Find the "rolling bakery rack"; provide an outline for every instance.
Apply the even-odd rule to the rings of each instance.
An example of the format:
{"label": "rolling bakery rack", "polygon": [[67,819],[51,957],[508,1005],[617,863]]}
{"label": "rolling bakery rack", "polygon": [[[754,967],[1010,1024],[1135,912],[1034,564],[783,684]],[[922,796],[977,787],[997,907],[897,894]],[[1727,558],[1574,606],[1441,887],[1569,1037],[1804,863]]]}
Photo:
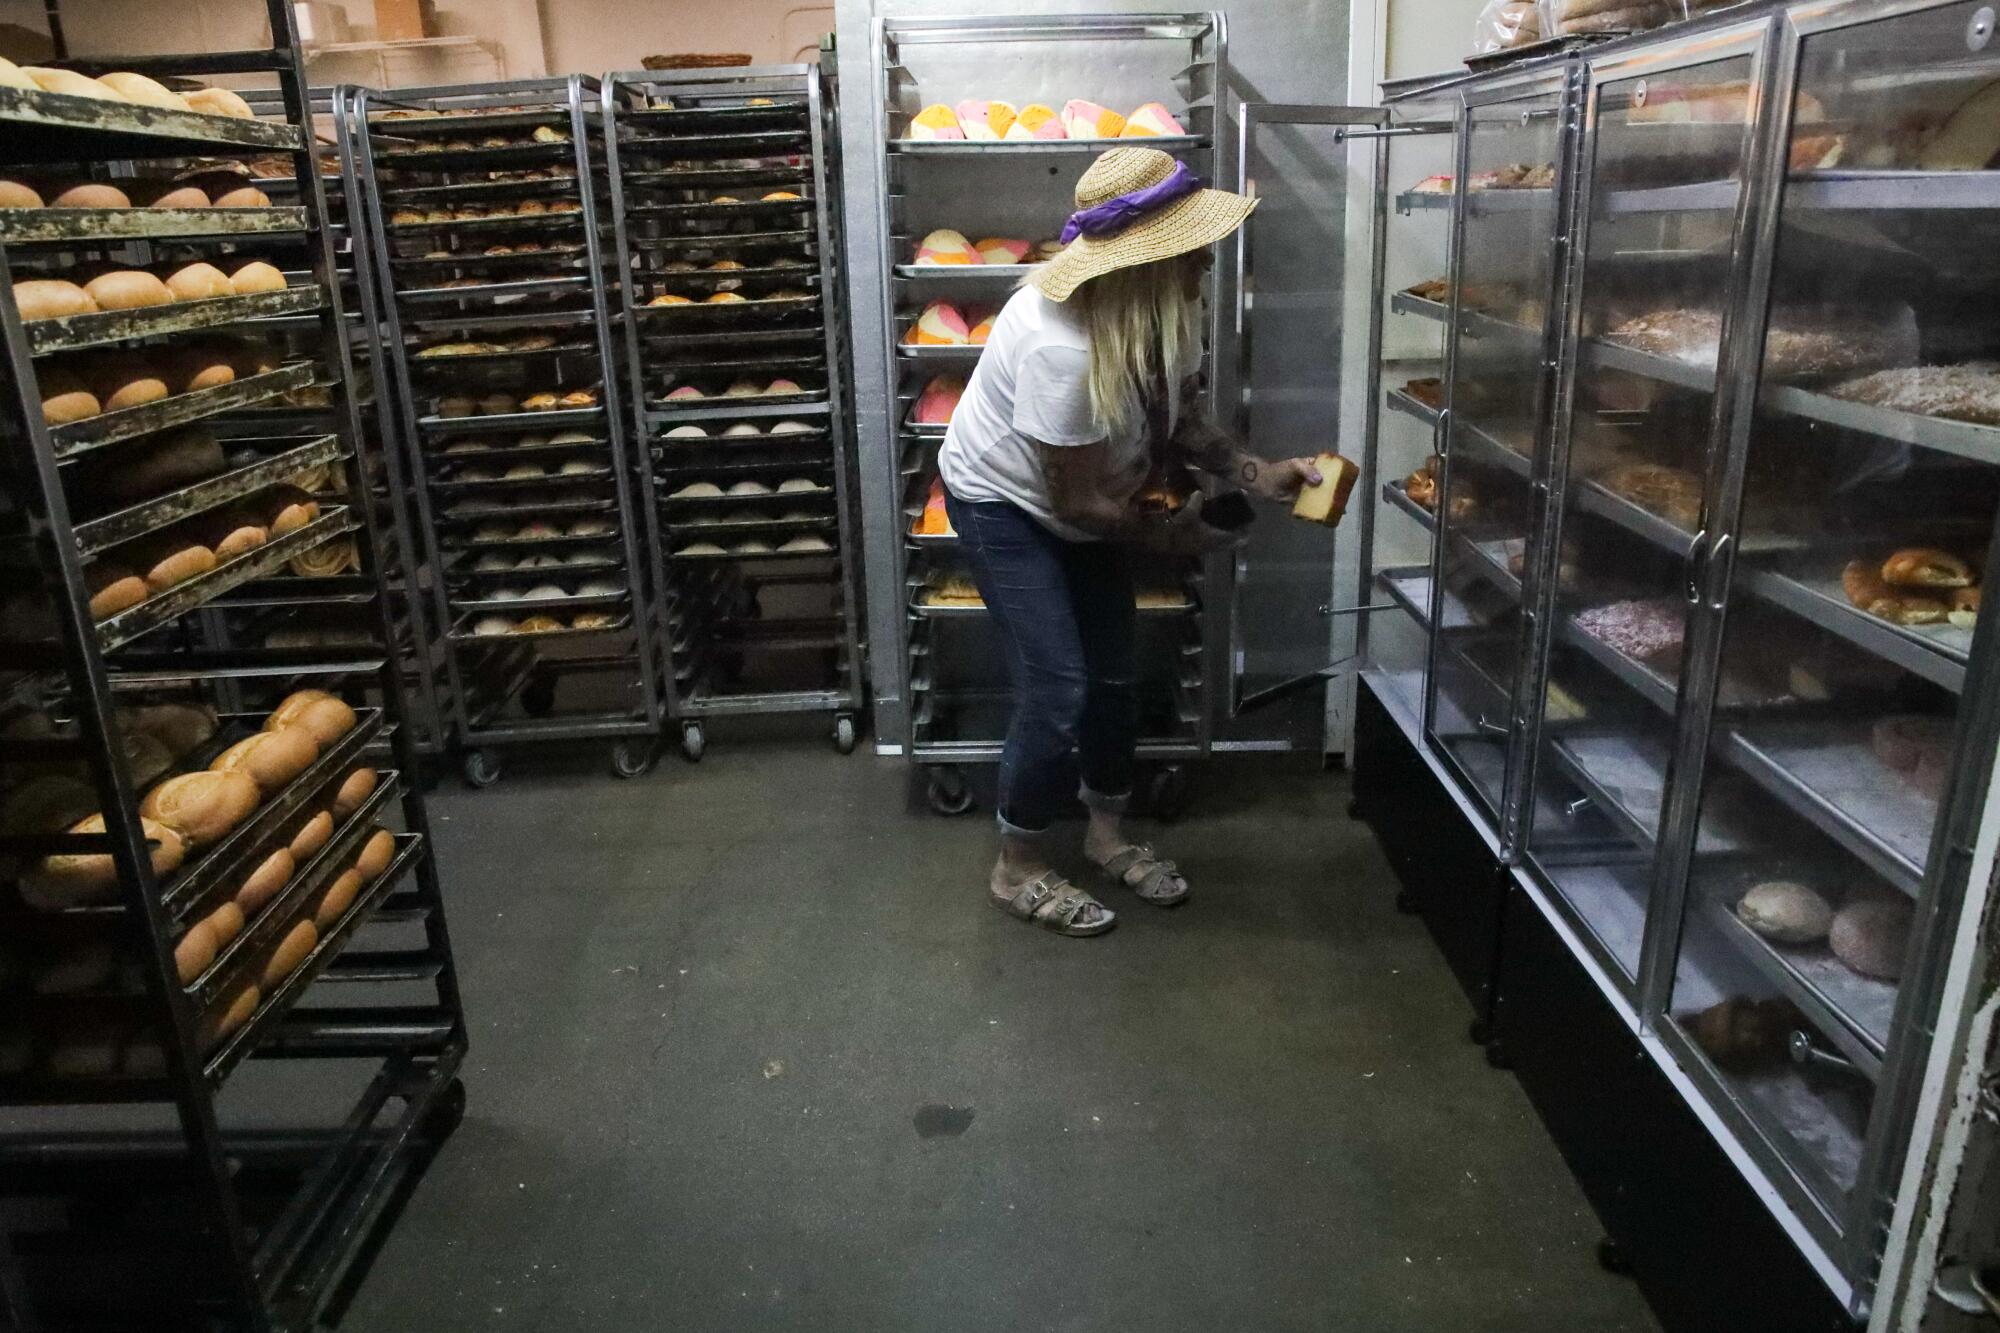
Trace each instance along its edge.
{"label": "rolling bakery rack", "polygon": [[596,82],[574,77],[353,94],[360,186],[382,292],[385,359],[393,369],[420,529],[431,566],[432,611],[443,630],[447,705],[467,782],[484,787],[500,776],[498,747],[590,739],[610,741],[613,772],[629,778],[651,767],[665,713],[662,649],[649,609],[648,567],[627,426],[618,403],[605,250],[592,178],[591,137],[599,131]]}
{"label": "rolling bakery rack", "polygon": [[[948,592],[966,579],[953,533],[929,531],[921,520],[934,491],[944,422],[919,418],[918,403],[934,388],[948,395],[970,375],[979,345],[917,345],[908,337],[925,305],[938,299],[997,311],[1029,270],[1024,263],[936,265],[919,262],[918,246],[933,229],[952,228],[967,236],[1047,240],[1071,211],[1076,181],[1097,155],[1115,144],[1104,139],[914,140],[907,128],[923,105],[982,95],[1058,107],[1081,95],[1123,108],[1170,97],[1187,133],[1121,141],[1183,156],[1212,180],[1228,180],[1228,143],[1217,108],[1226,79],[1226,24],[1220,12],[877,20],[874,88],[882,193],[877,220],[886,285],[887,369],[897,532],[871,535],[871,545],[893,562],[903,608],[899,635],[910,760],[926,770],[928,803],[940,813],[963,813],[974,799],[960,767],[997,761],[1007,714],[1004,653],[983,603]],[[1141,757],[1164,765],[1153,778],[1151,807],[1164,817],[1179,812],[1188,795],[1183,763],[1210,753],[1212,636],[1203,601],[1208,574],[1199,561],[1183,561],[1142,587],[1140,598]],[[1219,341],[1219,304],[1210,290],[1209,358]]]}
{"label": "rolling bakery rack", "polygon": [[830,117],[816,68],[785,65],[669,74],[613,74],[605,84],[605,157],[616,238],[631,413],[636,426],[661,630],[672,654],[670,705],[687,758],[698,761],[705,747],[704,718],[730,715],[831,712],[837,749],[851,752],[863,686],[856,597],[858,562],[851,512],[847,357],[837,323],[842,301]]}
{"label": "rolling bakery rack", "polygon": [[[0,332],[9,361],[0,518],[0,994],[0,1299],[14,1327],[308,1328],[387,1204],[462,1114],[465,1032],[424,807],[415,790],[384,598],[374,593],[369,642],[275,646],[243,625],[316,607],[319,560],[328,554],[374,578],[375,508],[347,498],[365,494],[341,306],[290,6],[272,1],[271,48],[102,62],[69,59],[51,6],[57,61],[76,70],[261,77],[282,89],[286,123],[48,92],[0,88],[7,176],[59,190],[93,179],[139,196],[216,182],[215,163],[284,155],[298,203],[179,207],[61,206],[0,208]],[[195,259],[235,272],[260,257],[287,275],[283,284],[108,310],[24,319],[14,283],[99,269],[175,271]],[[244,418],[316,384],[328,390],[316,417],[284,435],[237,434]],[[273,706],[303,684],[323,691],[312,728],[285,727],[245,748]],[[219,796],[201,816],[166,792],[204,787]],[[282,346],[309,314],[318,336],[304,356]],[[286,764],[230,768],[274,739]],[[139,402],[97,402],[112,384]],[[162,818],[141,822],[142,794]]]}

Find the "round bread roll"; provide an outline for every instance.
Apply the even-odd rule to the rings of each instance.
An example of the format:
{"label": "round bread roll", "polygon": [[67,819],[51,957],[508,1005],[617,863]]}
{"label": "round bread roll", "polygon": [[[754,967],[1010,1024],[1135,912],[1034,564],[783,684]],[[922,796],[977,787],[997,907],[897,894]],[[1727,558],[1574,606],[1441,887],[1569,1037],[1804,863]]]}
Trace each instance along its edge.
{"label": "round bread roll", "polygon": [[273,516],[269,526],[273,536],[282,536],[306,527],[319,517],[318,502],[308,499],[289,500],[279,506]]}
{"label": "round bread roll", "polygon": [[318,757],[320,746],[314,736],[303,727],[292,726],[261,732],[231,746],[209,766],[216,771],[241,771],[247,773],[265,795],[274,793],[305,771]]}
{"label": "round bread roll", "polygon": [[211,433],[197,426],[147,438],[120,458],[116,464],[93,471],[93,480],[108,499],[125,502],[146,499],[225,472],[228,461],[219,443]]}
{"label": "round bread roll", "polygon": [[143,357],[127,354],[116,354],[99,360],[91,368],[91,381],[105,410],[112,411],[137,406],[169,396],[170,389],[167,383]]}
{"label": "round bread roll", "polygon": [[253,1017],[262,999],[260,988],[252,982],[243,987],[214,1019],[211,1040],[220,1040],[229,1036],[239,1029]]}
{"label": "round bread roll", "polygon": [[215,266],[206,262],[195,262],[178,269],[166,279],[166,284],[175,299],[184,301],[205,299],[232,295],[234,291],[231,279]]}
{"label": "round bread roll", "polygon": [[1887,981],[1897,981],[1902,970],[1908,935],[1913,918],[1913,908],[1907,901],[1863,900],[1849,904],[1833,917],[1828,936],[1829,946],[1837,958],[1850,969],[1863,975]]}
{"label": "round bread roll", "polygon": [[354,868],[364,881],[371,882],[380,876],[394,858],[396,847],[394,835],[386,829],[377,829],[364,844],[354,863]]}
{"label": "round bread roll", "polygon": [[196,348],[190,348],[178,352],[171,359],[170,370],[179,392],[189,392],[216,387],[234,382],[238,377],[237,369],[226,356],[218,352]]}
{"label": "round bread roll", "polygon": [[282,290],[288,287],[284,274],[274,266],[264,261],[253,261],[236,269],[230,276],[230,284],[235,294],[240,295]]}
{"label": "round bread roll", "polygon": [[220,949],[208,923],[204,921],[191,926],[175,947],[175,960],[180,983],[184,986],[190,985],[212,965]]}
{"label": "round bread roll", "polygon": [[0,57],[0,86],[35,92],[40,87],[20,67],[10,60]]}
{"label": "round bread roll", "polygon": [[97,209],[123,209],[132,207],[129,196],[118,187],[98,182],[85,182],[70,187],[51,200],[51,206],[60,208]]}
{"label": "round bread roll", "polygon": [[322,747],[331,744],[352,729],[357,719],[354,709],[343,700],[321,691],[301,691],[285,699],[264,723],[266,731],[284,728],[304,729]]}
{"label": "round bread roll", "polygon": [[214,551],[205,545],[189,544],[167,554],[146,570],[143,576],[148,588],[157,594],[216,569],[218,561]]}
{"label": "round bread roll", "polygon": [[1737,904],[1736,913],[1740,920],[1758,934],[1775,942],[1792,945],[1812,944],[1826,937],[1834,913],[1823,896],[1808,886],[1791,881],[1769,881],[1753,886]]}
{"label": "round bread roll", "polygon": [[73,371],[58,367],[50,367],[39,372],[40,386],[45,425],[57,426],[94,417],[104,410],[101,400]]}
{"label": "round bread roll", "polygon": [[279,892],[295,873],[297,861],[290,849],[281,847],[273,851],[243,882],[234,896],[234,903],[247,915],[256,913]]}
{"label": "round bread roll", "polygon": [[187,111],[190,107],[184,98],[151,78],[137,73],[120,71],[98,76],[98,81],[116,92],[132,103],[165,109]]}
{"label": "round bread roll", "polygon": [[28,66],[21,69],[43,91],[72,96],[88,97],[108,101],[122,102],[127,100],[114,89],[93,79],[73,71],[43,67]]}
{"label": "round bread roll", "polygon": [[137,270],[120,270],[101,275],[85,285],[86,293],[100,310],[109,311],[144,308],[172,303],[175,298],[164,282],[152,274]]}
{"label": "round bread roll", "polygon": [[253,524],[244,524],[230,528],[219,536],[213,547],[218,561],[225,562],[247,554],[268,543],[270,535],[267,528]]}
{"label": "round bread roll", "polygon": [[324,847],[331,837],[335,826],[334,816],[323,809],[302,825],[289,844],[288,849],[295,862],[302,864]]}
{"label": "round bread roll", "polygon": [[315,911],[314,924],[321,932],[330,930],[351,907],[363,884],[363,877],[356,868],[349,868],[338,875],[321,898]]}
{"label": "round bread roll", "polygon": [[225,948],[236,938],[246,923],[245,913],[237,903],[228,900],[215,908],[203,922],[211,930],[219,948]]}
{"label": "round bread roll", "polygon": [[294,972],[305,960],[317,945],[319,934],[314,922],[307,920],[296,923],[282,939],[269,958],[262,974],[262,983],[267,987],[275,987]]}
{"label": "round bread roll", "polygon": [[39,192],[22,182],[0,178],[0,208],[42,208],[45,202]]}
{"label": "round bread roll", "polygon": [[345,820],[353,815],[373,793],[378,783],[378,772],[372,768],[358,768],[349,774],[342,782],[333,801],[332,810],[337,819]]}
{"label": "round bread roll", "polygon": [[[113,895],[117,885],[116,863],[109,853],[82,853],[46,857],[19,880],[22,899],[35,910],[54,911],[105,900]],[[151,859],[154,876],[166,876],[179,866],[185,854],[185,843],[172,828],[150,818],[142,818],[142,831],[152,845]],[[93,814],[71,826],[70,832],[80,834],[103,833],[106,829],[103,815]]]}
{"label": "round bread roll", "polygon": [[25,321],[66,317],[97,312],[98,306],[84,288],[66,280],[30,279],[13,283],[12,292],[21,317]]}
{"label": "round bread roll", "polygon": [[188,846],[198,848],[219,840],[257,808],[260,798],[258,784],[244,772],[204,770],[167,779],[149,792],[141,803],[141,814],[174,830]]}
{"label": "round bread roll", "polygon": [[89,607],[94,620],[103,620],[139,604],[152,594],[144,579],[119,566],[98,563],[86,570],[86,584],[91,592]]}
{"label": "round bread roll", "polygon": [[269,196],[259,188],[252,186],[243,186],[216,197],[213,202],[214,206],[220,208],[268,207],[272,204]]}
{"label": "round bread roll", "polygon": [[197,90],[185,95],[185,101],[189,109],[199,113],[220,115],[238,118],[254,118],[254,111],[242,97],[229,89],[209,87]]}
{"label": "round bread roll", "polygon": [[188,185],[170,189],[153,200],[150,207],[165,209],[193,209],[210,207],[211,203],[209,195],[199,187]]}
{"label": "round bread roll", "polygon": [[176,759],[186,755],[210,739],[216,731],[218,720],[215,711],[206,705],[171,702],[144,706],[131,712],[128,726],[158,739]]}

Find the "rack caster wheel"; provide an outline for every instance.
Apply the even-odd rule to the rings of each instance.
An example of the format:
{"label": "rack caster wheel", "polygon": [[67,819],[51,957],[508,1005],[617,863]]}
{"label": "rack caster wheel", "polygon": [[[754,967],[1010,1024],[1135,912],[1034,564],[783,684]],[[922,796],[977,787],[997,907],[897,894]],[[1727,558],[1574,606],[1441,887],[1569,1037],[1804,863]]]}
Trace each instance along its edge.
{"label": "rack caster wheel", "polygon": [[1149,795],[1149,807],[1154,817],[1164,822],[1176,822],[1186,811],[1190,800],[1191,784],[1187,771],[1179,765],[1173,765],[1159,771],[1153,778]]}
{"label": "rack caster wheel", "polygon": [[1406,889],[1399,889],[1395,898],[1395,906],[1397,911],[1406,915],[1417,915],[1421,910],[1420,905],[1414,895]]}
{"label": "rack caster wheel", "polygon": [[441,1142],[457,1129],[463,1121],[467,1105],[467,1091],[461,1079],[453,1078],[439,1093],[424,1117],[422,1128],[425,1137]]}
{"label": "rack caster wheel", "polygon": [[611,749],[611,767],[614,774],[620,778],[629,779],[640,777],[650,771],[654,765],[656,752],[651,742],[621,741]]}
{"label": "rack caster wheel", "polygon": [[521,696],[522,707],[529,716],[539,718],[548,716],[555,709],[556,695],[556,682],[552,679],[535,679],[525,686]]}
{"label": "rack caster wheel", "polygon": [[475,789],[482,789],[490,786],[499,780],[502,770],[500,758],[495,751],[488,749],[477,749],[466,752],[462,761],[462,774],[466,784]]}
{"label": "rack caster wheel", "polygon": [[703,728],[697,722],[683,725],[681,743],[682,753],[689,763],[699,762],[705,750],[705,737]]}
{"label": "rack caster wheel", "polygon": [[1468,1025],[1467,1034],[1468,1040],[1473,1044],[1483,1046],[1487,1045],[1494,1039],[1490,1022],[1483,1017],[1472,1019]]}
{"label": "rack caster wheel", "polygon": [[1485,1059],[1490,1068],[1500,1071],[1508,1071],[1513,1068],[1510,1054],[1505,1049],[1503,1044],[1497,1039],[1488,1043],[1485,1047]]}
{"label": "rack caster wheel", "polygon": [[1629,1253],[1619,1242],[1610,1237],[1602,1237],[1596,1245],[1596,1260],[1601,1270],[1617,1276],[1630,1277],[1633,1271]]}
{"label": "rack caster wheel", "polygon": [[930,770],[926,790],[927,801],[933,811],[944,816],[962,815],[973,808],[973,795],[963,775],[948,766]]}
{"label": "rack caster wheel", "polygon": [[833,740],[837,751],[844,755],[851,754],[855,749],[858,737],[854,720],[850,715],[841,714],[836,717]]}

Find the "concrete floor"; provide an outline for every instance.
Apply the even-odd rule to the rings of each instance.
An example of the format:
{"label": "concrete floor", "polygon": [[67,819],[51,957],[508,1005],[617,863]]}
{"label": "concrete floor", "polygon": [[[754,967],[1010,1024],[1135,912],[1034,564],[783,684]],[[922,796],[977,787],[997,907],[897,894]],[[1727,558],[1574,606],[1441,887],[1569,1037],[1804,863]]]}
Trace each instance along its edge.
{"label": "concrete floor", "polygon": [[486,793],[443,786],[432,806],[473,1032],[469,1116],[416,1191],[341,1323],[347,1331],[468,1329],[1319,1330],[1612,1333],[1655,1328],[1634,1287],[1594,1266],[1595,1221],[1518,1088],[1463,1039],[1467,1007],[1417,921],[1394,913],[1389,872],[1367,833],[1344,817],[1345,779],[1310,767],[1222,760],[1198,779],[1194,811],[1159,839],[1196,885],[1196,901],[1171,914],[1111,895],[1121,925],[1100,941],[1067,941],[1018,925],[980,902],[989,823],[910,812],[904,766],[807,742],[738,744],[715,736],[699,770],[671,758],[638,782],[522,764]]}

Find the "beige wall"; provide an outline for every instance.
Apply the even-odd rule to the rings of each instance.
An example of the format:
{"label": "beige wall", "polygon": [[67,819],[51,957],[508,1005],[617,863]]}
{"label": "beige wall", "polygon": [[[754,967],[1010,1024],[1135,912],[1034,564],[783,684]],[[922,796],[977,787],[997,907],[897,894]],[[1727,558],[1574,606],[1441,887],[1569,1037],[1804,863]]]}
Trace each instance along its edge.
{"label": "beige wall", "polygon": [[815,60],[820,35],[834,28],[833,4],[812,0],[541,0],[543,38],[551,70],[594,74],[639,67],[642,56],[659,53],[745,53],[757,64]]}

